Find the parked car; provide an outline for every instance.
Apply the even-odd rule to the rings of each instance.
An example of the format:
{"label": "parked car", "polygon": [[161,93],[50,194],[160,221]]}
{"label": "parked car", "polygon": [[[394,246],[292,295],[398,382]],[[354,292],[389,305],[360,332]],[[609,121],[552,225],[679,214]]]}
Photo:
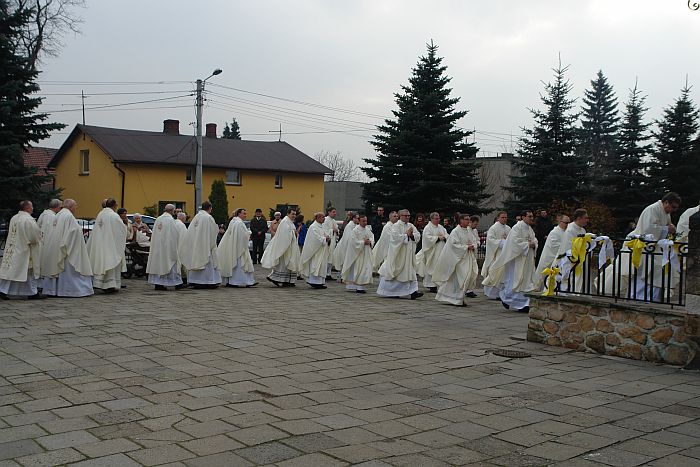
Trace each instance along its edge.
{"label": "parked car", "polygon": [[[142,219],[142,222],[146,224],[150,229],[154,229],[153,228],[156,218],[151,216],[145,215],[141,215]],[[128,218],[130,222],[133,222],[133,214],[127,214],[127,218]]]}
{"label": "parked car", "polygon": [[[265,247],[266,249],[271,239],[271,235],[269,231],[265,233],[264,249]],[[244,221],[244,225],[245,224],[249,234],[251,236],[252,232],[250,228],[250,222],[251,221],[248,220]],[[252,254],[253,248],[252,239],[251,241],[250,239],[248,243],[249,245],[249,249]],[[271,221],[267,221],[268,226],[268,230],[271,223]]]}

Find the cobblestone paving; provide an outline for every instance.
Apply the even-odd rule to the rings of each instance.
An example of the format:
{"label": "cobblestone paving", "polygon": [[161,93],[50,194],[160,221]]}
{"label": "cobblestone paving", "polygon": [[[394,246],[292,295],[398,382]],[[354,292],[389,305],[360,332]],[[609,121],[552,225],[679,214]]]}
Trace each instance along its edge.
{"label": "cobblestone paving", "polygon": [[[335,282],[326,291],[311,290],[300,282],[295,289],[276,289],[263,280],[257,288],[155,292],[142,280],[127,280],[128,288],[115,296],[98,295],[87,299],[15,300],[0,303],[0,466],[71,464],[82,466],[181,465],[256,465],[303,466],[360,464],[365,466],[530,465],[700,466],[700,375],[670,367],[569,351],[523,342],[527,318],[481,298],[470,301],[468,309],[439,304],[428,295],[416,301],[381,299],[371,292],[364,296],[348,293]],[[531,358],[509,359],[493,355],[490,350],[505,347],[532,352]]]}

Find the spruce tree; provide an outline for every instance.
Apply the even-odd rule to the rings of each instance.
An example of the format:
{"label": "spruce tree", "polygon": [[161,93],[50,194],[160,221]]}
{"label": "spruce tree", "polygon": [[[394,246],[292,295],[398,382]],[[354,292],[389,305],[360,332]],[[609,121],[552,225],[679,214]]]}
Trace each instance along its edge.
{"label": "spruce tree", "polygon": [[590,168],[591,184],[591,189],[596,196],[602,193],[601,187],[605,186],[602,179],[616,164],[616,159],[618,148],[617,134],[619,119],[617,107],[617,99],[612,87],[600,69],[595,79],[590,82],[591,88],[584,91],[580,136],[580,154],[587,159]]}
{"label": "spruce tree", "polygon": [[514,158],[515,175],[511,176],[511,199],[506,202],[506,207],[512,211],[547,208],[556,201],[560,204],[577,205],[583,200],[587,186],[587,161],[577,153],[577,129],[575,125],[579,115],[572,111],[576,100],[569,98],[572,86],[564,76],[569,67],[562,67],[560,62],[558,67],[554,70],[554,82],[545,84],[545,94],[540,96],[545,110],[530,109],[534,120],[533,128],[523,128],[524,137],[519,140],[518,157]]}
{"label": "spruce tree", "polygon": [[39,72],[33,68],[28,58],[22,55],[19,46],[21,31],[30,21],[31,12],[23,8],[10,8],[6,0],[0,0],[0,188],[0,217],[4,217],[17,210],[18,203],[23,199],[33,200],[37,207],[44,205],[48,199],[56,196],[55,192],[46,193],[40,190],[41,185],[51,180],[48,176],[38,175],[36,168],[24,166],[24,152],[32,143],[36,143],[48,137],[50,131],[63,128],[65,125],[54,123],[42,123],[49,118],[47,114],[35,112],[42,99],[31,96],[40,89],[36,81]]}
{"label": "spruce tree", "polygon": [[605,177],[602,201],[614,209],[615,216],[619,223],[617,228],[621,233],[625,229],[630,221],[634,220],[649,203],[658,198],[649,187],[649,180],[645,172],[647,166],[646,161],[650,152],[650,145],[646,143],[650,138],[648,131],[650,124],[644,122],[644,114],[648,110],[645,106],[645,97],[638,88],[636,81],[634,88],[630,90],[628,100],[625,104],[618,135],[618,149],[614,163]]}
{"label": "spruce tree", "polygon": [[665,192],[674,191],[690,202],[689,206],[694,205],[700,197],[700,187],[697,178],[700,165],[693,147],[698,129],[698,110],[695,106],[690,96],[690,88],[687,84],[681,91],[681,95],[673,105],[664,110],[663,119],[656,122],[659,128],[654,134],[656,144],[653,160],[650,166],[650,171],[657,198]]}
{"label": "spruce tree", "polygon": [[223,131],[222,138],[227,139],[235,139],[240,140],[241,138],[240,129],[238,124],[235,118],[233,118],[230,126],[226,123]]}
{"label": "spruce tree", "polygon": [[458,122],[467,112],[455,110],[460,98],[450,97],[452,91],[448,86],[451,80],[446,74],[447,67],[442,64],[442,58],[437,56],[438,47],[431,42],[427,47],[427,55],[420,57],[407,85],[401,85],[402,92],[394,94],[398,109],[393,111],[394,118],[385,120],[371,142],[377,152],[377,157],[364,159],[368,166],[361,169],[374,181],[364,184],[364,197],[368,204],[380,204],[388,208],[404,207],[417,212],[440,211],[444,213],[461,212],[477,213],[482,211],[480,204],[485,197],[478,173],[478,164],[475,157],[477,150],[467,139],[471,133],[456,126]]}
{"label": "spruce tree", "polygon": [[214,218],[217,224],[227,224],[229,216],[228,209],[228,204],[225,181],[221,180],[214,180],[212,184],[209,200],[212,205],[212,210],[211,214]]}

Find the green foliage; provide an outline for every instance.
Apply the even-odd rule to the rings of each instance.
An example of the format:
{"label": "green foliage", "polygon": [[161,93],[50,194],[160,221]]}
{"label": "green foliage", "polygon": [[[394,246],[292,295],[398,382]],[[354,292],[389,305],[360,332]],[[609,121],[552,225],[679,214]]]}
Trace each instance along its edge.
{"label": "green foliage", "polygon": [[233,118],[230,127],[227,121],[222,134],[222,138],[227,139],[234,139],[241,140],[240,128],[238,123],[235,118]]}
{"label": "green foliage", "polygon": [[629,222],[638,217],[644,208],[658,197],[649,187],[649,179],[645,171],[647,166],[646,161],[651,150],[648,131],[650,124],[644,122],[644,114],[648,110],[645,106],[646,97],[642,95],[635,82],[634,88],[630,90],[628,100],[625,104],[618,134],[618,151],[604,178],[604,187],[599,198],[609,206],[614,207],[615,216],[619,221],[617,229],[618,233],[623,233]]}
{"label": "green foliage", "polygon": [[454,110],[460,99],[450,97],[451,89],[447,86],[452,79],[445,74],[447,67],[442,65],[442,58],[437,56],[437,47],[431,43],[427,47],[427,56],[420,57],[407,85],[401,86],[402,92],[394,94],[398,110],[393,111],[394,119],[387,119],[384,124],[378,127],[379,132],[371,143],[377,151],[377,157],[364,159],[368,166],[361,169],[374,181],[364,184],[364,197],[368,204],[382,205],[389,209],[403,207],[416,211],[469,212],[473,213],[482,212],[481,203],[486,197],[478,175],[477,148],[466,141],[471,132],[460,129],[456,124],[467,112]]}
{"label": "green foliage", "polygon": [[597,74],[595,79],[591,81],[591,89],[585,90],[584,92],[580,134],[580,154],[587,159],[590,168],[591,180],[591,190],[597,194],[601,193],[600,187],[606,186],[604,179],[609,170],[617,165],[618,145],[618,127],[620,119],[618,115],[617,102],[614,91],[601,70]]}
{"label": "green foliage", "polygon": [[227,224],[229,217],[228,206],[228,202],[225,182],[221,179],[217,180],[214,180],[211,187],[211,192],[209,196],[209,200],[212,205],[212,210],[211,214],[214,218],[217,224]]}
{"label": "green foliage", "polygon": [[149,206],[144,206],[143,211],[144,215],[147,215],[153,217],[158,217],[160,213],[159,212],[157,203],[156,203]]}
{"label": "green foliage", "polygon": [[698,130],[698,110],[690,97],[690,87],[686,85],[681,91],[681,95],[672,106],[665,109],[662,120],[656,122],[658,126],[658,131],[654,133],[656,147],[650,167],[650,173],[653,178],[653,185],[657,199],[665,192],[674,191],[680,194],[684,199],[684,206],[688,207],[696,205],[700,196],[700,185],[697,178],[700,165],[700,153],[696,134]]}
{"label": "green foliage", "polygon": [[17,210],[18,203],[23,199],[32,200],[37,207],[45,205],[49,198],[56,197],[57,192],[42,192],[39,187],[52,180],[50,176],[39,175],[36,168],[24,166],[24,152],[32,143],[36,143],[48,137],[50,131],[63,128],[65,125],[54,123],[42,123],[49,118],[47,114],[36,113],[36,108],[41,104],[41,99],[31,96],[40,89],[36,81],[38,73],[31,65],[29,59],[21,54],[18,47],[21,31],[30,21],[31,14],[29,10],[19,7],[11,11],[7,1],[0,0],[0,187],[0,218]]}
{"label": "green foliage", "polygon": [[524,136],[519,143],[518,157],[514,158],[515,173],[520,174],[511,176],[511,184],[509,188],[512,198],[506,202],[506,208],[514,212],[526,209],[538,209],[548,206],[556,198],[567,204],[575,204],[585,197],[588,178],[586,159],[577,152],[577,130],[575,126],[578,115],[572,111],[575,101],[569,97],[572,87],[564,75],[568,68],[560,65],[554,70],[554,82],[545,84],[545,93],[541,97],[545,110],[531,110],[534,121],[533,128],[523,128]]}

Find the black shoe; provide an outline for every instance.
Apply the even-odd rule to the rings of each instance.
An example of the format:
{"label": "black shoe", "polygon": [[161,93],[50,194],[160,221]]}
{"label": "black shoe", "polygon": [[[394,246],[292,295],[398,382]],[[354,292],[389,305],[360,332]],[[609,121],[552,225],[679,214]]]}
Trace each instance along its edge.
{"label": "black shoe", "polygon": [[469,298],[477,298],[477,294],[476,294],[472,291],[469,292],[464,295]]}
{"label": "black shoe", "polygon": [[229,288],[240,288],[240,286],[230,284],[226,284],[226,287]]}
{"label": "black shoe", "polygon": [[436,293],[438,292],[438,288],[436,287],[431,287],[427,290],[430,290],[428,291],[432,293]]}
{"label": "black shoe", "polygon": [[410,296],[411,300],[415,300],[418,298],[422,297],[424,294],[420,292],[416,291],[417,292],[413,292]]}
{"label": "black shoe", "polygon": [[338,279],[333,278],[331,275],[327,275],[326,278],[327,281],[335,281]]}
{"label": "black shoe", "polygon": [[7,294],[0,292],[0,299],[3,300],[9,300],[9,296],[8,298]]}
{"label": "black shoe", "polygon": [[463,302],[461,305],[457,305],[457,306],[462,307],[467,307],[467,304]]}
{"label": "black shoe", "polygon": [[274,280],[269,277],[266,277],[267,280],[272,283],[276,286],[279,287],[283,285],[279,282]]}
{"label": "black shoe", "polygon": [[175,288],[176,290],[180,290],[187,287],[187,284],[185,283],[181,283],[183,284],[176,285]]}
{"label": "black shoe", "polygon": [[327,289],[327,286],[322,284],[314,284],[306,283],[309,285],[313,288],[316,289]]}
{"label": "black shoe", "polygon": [[253,284],[245,286],[247,287],[245,288],[249,288],[257,286],[260,283],[258,282],[254,282]]}
{"label": "black shoe", "polygon": [[47,297],[39,293],[36,294],[27,297],[28,299],[29,300],[37,300],[44,299]]}
{"label": "black shoe", "polygon": [[123,289],[127,288],[127,286],[125,285],[121,285],[120,288]]}
{"label": "black shoe", "polygon": [[282,283],[282,287],[293,287],[297,286],[293,283],[286,282]]}
{"label": "black shoe", "polygon": [[107,288],[109,289],[105,289],[104,292],[106,294],[113,294],[117,293],[118,290],[115,288]]}
{"label": "black shoe", "polygon": [[364,290],[357,290],[354,292],[361,294],[366,294],[366,291]]}
{"label": "black shoe", "polygon": [[166,286],[159,285],[155,285],[155,290],[164,291],[168,290]]}
{"label": "black shoe", "polygon": [[529,306],[526,306],[522,308],[515,311],[522,313],[529,313]]}
{"label": "black shoe", "polygon": [[192,286],[193,288],[198,290],[205,289],[209,288],[208,285],[204,284],[192,284]]}
{"label": "black shoe", "polygon": [[499,299],[499,300],[505,309],[510,309],[510,306],[502,301],[502,300]]}

